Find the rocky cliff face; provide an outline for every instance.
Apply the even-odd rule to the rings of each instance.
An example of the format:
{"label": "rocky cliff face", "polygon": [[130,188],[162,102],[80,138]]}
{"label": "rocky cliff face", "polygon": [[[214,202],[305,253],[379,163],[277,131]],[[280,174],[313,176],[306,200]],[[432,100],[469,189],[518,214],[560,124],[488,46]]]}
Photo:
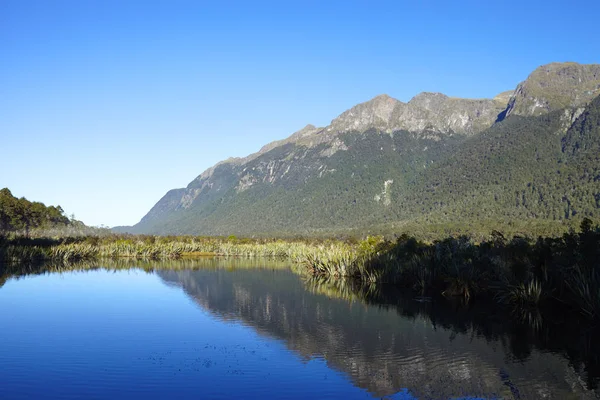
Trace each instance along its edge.
{"label": "rocky cliff face", "polygon": [[506,116],[514,115],[533,116],[541,115],[554,110],[583,107],[593,99],[600,94],[600,65],[596,64],[587,65],[569,62],[570,63],[553,63],[542,66],[533,71],[526,80],[518,85],[509,101]]}
{"label": "rocky cliff face", "polygon": [[419,132],[427,130],[451,134],[475,134],[488,127],[497,119],[498,115],[506,107],[506,103],[491,99],[476,100],[452,98],[440,93],[421,93],[406,103],[401,102],[386,95],[380,95],[369,101],[358,105],[345,112],[335,119],[326,130],[336,132],[357,131],[361,132],[370,129],[375,129],[379,131],[389,133],[402,130],[412,132]]}

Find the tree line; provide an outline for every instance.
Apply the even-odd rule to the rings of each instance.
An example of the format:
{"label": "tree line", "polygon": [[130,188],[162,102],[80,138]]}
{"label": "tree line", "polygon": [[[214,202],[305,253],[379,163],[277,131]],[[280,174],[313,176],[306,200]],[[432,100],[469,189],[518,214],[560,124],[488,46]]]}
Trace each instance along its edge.
{"label": "tree line", "polygon": [[7,187],[0,190],[0,234],[4,234],[12,232],[24,232],[28,236],[31,229],[42,228],[47,228],[59,226],[66,226],[72,223],[65,214],[64,210],[59,206],[47,206],[40,202],[32,202],[23,197],[19,198],[15,197]]}

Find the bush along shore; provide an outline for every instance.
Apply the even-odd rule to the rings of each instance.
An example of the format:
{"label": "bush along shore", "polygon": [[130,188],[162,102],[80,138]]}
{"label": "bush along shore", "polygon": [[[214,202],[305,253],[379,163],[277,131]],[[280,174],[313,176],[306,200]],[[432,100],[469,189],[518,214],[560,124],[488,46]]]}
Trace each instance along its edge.
{"label": "bush along shore", "polygon": [[457,297],[467,301],[486,298],[505,305],[520,309],[550,307],[557,307],[575,310],[592,319],[600,319],[600,227],[594,227],[590,220],[584,220],[578,233],[573,231],[558,238],[542,238],[534,239],[519,237],[508,239],[496,232],[489,240],[476,243],[465,237],[449,238],[431,243],[425,243],[404,235],[393,242],[371,238],[360,243],[351,254],[330,252],[322,256],[309,255],[302,266],[311,274],[317,276],[351,279],[370,284],[390,284],[413,291],[423,302],[434,296]]}
{"label": "bush along shore", "polygon": [[581,223],[580,229],[555,238],[506,237],[494,231],[487,240],[476,242],[465,236],[429,242],[404,235],[394,240],[387,240],[382,237],[369,237],[364,240],[291,240],[222,238],[216,237],[165,237],[118,235],[52,239],[0,238],[0,260],[7,262],[26,262],[39,261],[70,262],[103,258],[166,259],[209,256],[276,257],[287,259],[294,263],[294,269],[301,274],[362,282],[371,286],[388,284],[413,292],[422,302],[438,295],[466,300],[485,299],[520,309],[550,307],[573,309],[591,319],[600,319],[600,228],[587,219]]}

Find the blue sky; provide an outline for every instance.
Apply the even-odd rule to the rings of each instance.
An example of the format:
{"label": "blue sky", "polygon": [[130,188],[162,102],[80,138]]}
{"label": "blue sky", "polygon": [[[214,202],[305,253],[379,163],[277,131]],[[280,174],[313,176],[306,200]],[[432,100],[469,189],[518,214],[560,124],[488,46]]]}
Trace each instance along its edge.
{"label": "blue sky", "polygon": [[599,1],[276,1],[224,1],[0,0],[0,187],[9,187],[15,195],[60,206],[88,224],[110,226],[135,223],[171,188],[184,187],[203,170],[228,157],[248,155],[272,140],[284,138],[309,123],[323,126],[346,109],[384,92],[405,102],[421,91],[434,91],[460,97],[488,97],[513,88],[536,67],[554,61],[600,62]]}

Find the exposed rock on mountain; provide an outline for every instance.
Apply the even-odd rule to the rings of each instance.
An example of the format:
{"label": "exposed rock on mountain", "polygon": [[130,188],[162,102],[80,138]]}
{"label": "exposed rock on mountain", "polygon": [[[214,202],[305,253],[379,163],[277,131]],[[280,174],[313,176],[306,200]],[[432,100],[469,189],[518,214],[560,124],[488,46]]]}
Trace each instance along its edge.
{"label": "exposed rock on mountain", "polygon": [[575,108],[584,106],[600,94],[600,65],[596,64],[584,65],[571,62],[567,63],[552,63],[538,68],[530,74],[526,80],[518,85],[509,101],[506,116],[514,115],[535,116],[557,110],[568,108]]}
{"label": "exposed rock on mountain", "polygon": [[341,132],[356,131],[362,132],[371,129],[389,133],[403,130],[413,132],[418,132],[429,130],[445,133],[474,134],[488,127],[496,120],[499,113],[503,111],[507,104],[498,101],[489,99],[476,100],[452,98],[440,93],[421,93],[406,103],[401,102],[386,95],[380,95],[369,101],[358,105],[345,112],[333,120],[327,131]]}
{"label": "exposed rock on mountain", "polygon": [[131,231],[149,233],[232,234],[306,234],[393,226],[408,221],[437,222],[525,219],[559,221],[586,216],[600,216],[600,180],[582,178],[581,168],[593,171],[593,158],[578,156],[577,161],[564,151],[579,147],[594,148],[600,141],[595,115],[600,104],[590,101],[600,93],[600,66],[566,63],[541,66],[512,92],[504,92],[492,99],[475,100],[452,98],[439,93],[422,93],[405,103],[382,94],[339,115],[324,129],[309,125],[285,139],[268,144],[258,152],[244,158],[231,158],[206,170],[185,188],[169,191]]}
{"label": "exposed rock on mountain", "polygon": [[499,94],[494,97],[494,100],[498,102],[506,105],[507,104],[514,93],[514,90],[509,90],[511,91],[506,91]]}

